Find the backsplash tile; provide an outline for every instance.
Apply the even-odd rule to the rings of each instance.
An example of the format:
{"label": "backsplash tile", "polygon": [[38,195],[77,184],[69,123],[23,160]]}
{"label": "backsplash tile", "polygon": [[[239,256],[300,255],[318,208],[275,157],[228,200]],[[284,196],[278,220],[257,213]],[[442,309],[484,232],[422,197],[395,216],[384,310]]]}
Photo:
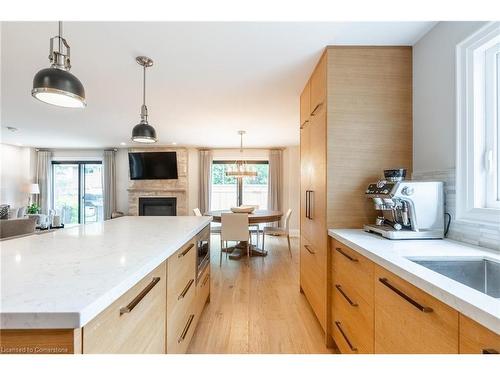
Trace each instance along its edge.
{"label": "backsplash tile", "polygon": [[445,212],[450,213],[452,219],[447,238],[459,241],[500,251],[500,226],[479,224],[461,223],[455,221],[456,214],[455,205],[456,200],[455,177],[455,169],[448,170],[421,172],[413,173],[412,179],[417,180],[431,180],[444,181],[445,203]]}

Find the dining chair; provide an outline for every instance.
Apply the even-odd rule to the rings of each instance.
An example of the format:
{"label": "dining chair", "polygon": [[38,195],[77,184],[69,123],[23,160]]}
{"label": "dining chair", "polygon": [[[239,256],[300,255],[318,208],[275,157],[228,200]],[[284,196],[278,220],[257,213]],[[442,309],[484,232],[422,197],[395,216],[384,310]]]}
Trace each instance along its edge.
{"label": "dining chair", "polygon": [[194,215],[197,216],[203,216],[199,208],[194,208],[193,211]]}
{"label": "dining chair", "polygon": [[[249,224],[250,235],[251,234],[255,234],[256,236],[256,245],[258,248],[259,244],[260,228],[259,224]],[[253,207],[255,211],[259,209],[259,205],[246,205]]]}
{"label": "dining chair", "polygon": [[[249,238],[249,230],[248,213],[221,213],[221,242],[220,263],[220,267],[222,263],[222,254],[224,247],[224,241],[227,249],[227,242],[230,241],[242,242],[246,242],[247,257],[248,261],[250,257]],[[226,259],[227,257],[227,251],[226,253]]]}
{"label": "dining chair", "polygon": [[287,237],[288,247],[290,255],[291,258],[292,256],[289,232],[289,223],[292,211],[292,209],[288,209],[287,214],[286,212],[284,223],[285,223],[284,227],[264,227],[263,230],[262,249],[265,250],[264,244],[265,242],[265,238],[266,234],[270,235],[279,236],[285,236]]}

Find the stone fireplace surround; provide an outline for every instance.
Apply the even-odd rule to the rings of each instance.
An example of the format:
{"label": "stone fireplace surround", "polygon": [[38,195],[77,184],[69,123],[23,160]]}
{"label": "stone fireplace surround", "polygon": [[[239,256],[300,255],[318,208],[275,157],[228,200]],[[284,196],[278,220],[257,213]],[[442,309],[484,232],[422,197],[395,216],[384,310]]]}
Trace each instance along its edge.
{"label": "stone fireplace surround", "polygon": [[182,216],[188,215],[188,209],[187,205],[188,199],[188,181],[187,176],[188,156],[187,149],[183,148],[153,147],[145,148],[131,148],[127,152],[156,152],[175,151],[177,154],[178,180],[129,180],[128,197],[129,215],[135,216],[139,215],[139,197],[175,197],[177,201],[177,215]]}

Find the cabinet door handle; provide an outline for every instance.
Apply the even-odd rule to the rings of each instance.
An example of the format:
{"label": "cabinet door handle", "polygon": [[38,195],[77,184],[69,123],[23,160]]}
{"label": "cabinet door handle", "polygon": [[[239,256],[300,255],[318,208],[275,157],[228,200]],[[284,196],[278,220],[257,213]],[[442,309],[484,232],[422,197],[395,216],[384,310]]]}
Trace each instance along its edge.
{"label": "cabinet door handle", "polygon": [[434,311],[431,307],[427,307],[420,304],[404,293],[389,283],[388,279],[386,278],[379,278],[379,281],[399,296],[408,302],[421,311],[425,313],[430,313]]}
{"label": "cabinet door handle", "polygon": [[315,108],[313,110],[310,115],[313,116],[315,116],[316,112],[323,104],[323,102],[322,102],[318,104],[317,104]]}
{"label": "cabinet door handle", "polygon": [[302,129],[309,121],[310,120],[306,120],[301,124],[300,129]]}
{"label": "cabinet door handle", "polygon": [[351,351],[357,351],[358,349],[352,345],[349,339],[341,327],[341,323],[339,321],[335,321],[335,324],[345,340],[349,347]]}
{"label": "cabinet door handle", "polygon": [[337,284],[335,286],[336,288],[346,300],[350,305],[354,307],[358,307],[358,304],[352,301],[346,294],[343,290],[342,291],[341,285]]}
{"label": "cabinet door handle", "polygon": [[353,262],[358,262],[359,260],[355,258],[352,257],[343,251],[342,250],[341,248],[336,247],[335,249],[341,254],[349,260]]}
{"label": "cabinet door handle", "polygon": [[188,248],[187,248],[182,252],[179,254],[178,253],[178,258],[180,258],[186,255],[194,246],[194,245],[195,244],[191,243]]}
{"label": "cabinet door handle", "polygon": [[315,254],[317,253],[310,249],[310,247],[308,245],[304,245],[304,247],[309,253],[314,255]]}
{"label": "cabinet door handle", "polygon": [[120,316],[126,313],[130,313],[140,302],[154,287],[160,280],[160,277],[154,277],[150,283],[130,302],[127,306],[120,308]]}
{"label": "cabinet door handle", "polygon": [[210,277],[210,274],[207,274],[202,284],[202,287],[205,286]]}
{"label": "cabinet door handle", "polygon": [[482,354],[498,354],[500,353],[496,350],[495,349],[491,349],[485,348],[486,349],[482,349]]}
{"label": "cabinet door handle", "polygon": [[[312,203],[314,202],[314,192],[315,191],[311,190],[309,192],[309,219],[312,220],[313,220],[314,206]],[[313,198],[311,201],[311,197]]]}
{"label": "cabinet door handle", "polygon": [[179,337],[178,341],[179,345],[185,338],[188,332],[195,315],[193,314],[191,314],[186,325],[183,330],[180,337]]}
{"label": "cabinet door handle", "polygon": [[183,299],[189,290],[192,285],[194,281],[194,279],[191,279],[187,284],[181,293],[178,297],[178,301],[179,300]]}
{"label": "cabinet door handle", "polygon": [[309,218],[309,190],[306,190],[305,193],[305,216],[308,220]]}

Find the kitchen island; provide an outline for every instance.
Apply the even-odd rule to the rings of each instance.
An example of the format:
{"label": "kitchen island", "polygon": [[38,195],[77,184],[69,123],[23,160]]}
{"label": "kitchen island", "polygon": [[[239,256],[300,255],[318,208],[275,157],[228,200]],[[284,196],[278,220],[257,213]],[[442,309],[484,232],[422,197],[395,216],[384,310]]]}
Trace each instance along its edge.
{"label": "kitchen island", "polygon": [[[36,236],[30,236],[1,242],[0,329],[0,348],[2,352],[161,352],[182,352],[186,348],[209,293],[209,267],[199,276],[196,268],[197,236],[209,232],[210,217],[137,217],[128,216],[100,223],[83,225]],[[138,342],[134,336],[138,329],[151,335],[141,335],[144,342]],[[114,335],[107,345],[97,344]]]}

